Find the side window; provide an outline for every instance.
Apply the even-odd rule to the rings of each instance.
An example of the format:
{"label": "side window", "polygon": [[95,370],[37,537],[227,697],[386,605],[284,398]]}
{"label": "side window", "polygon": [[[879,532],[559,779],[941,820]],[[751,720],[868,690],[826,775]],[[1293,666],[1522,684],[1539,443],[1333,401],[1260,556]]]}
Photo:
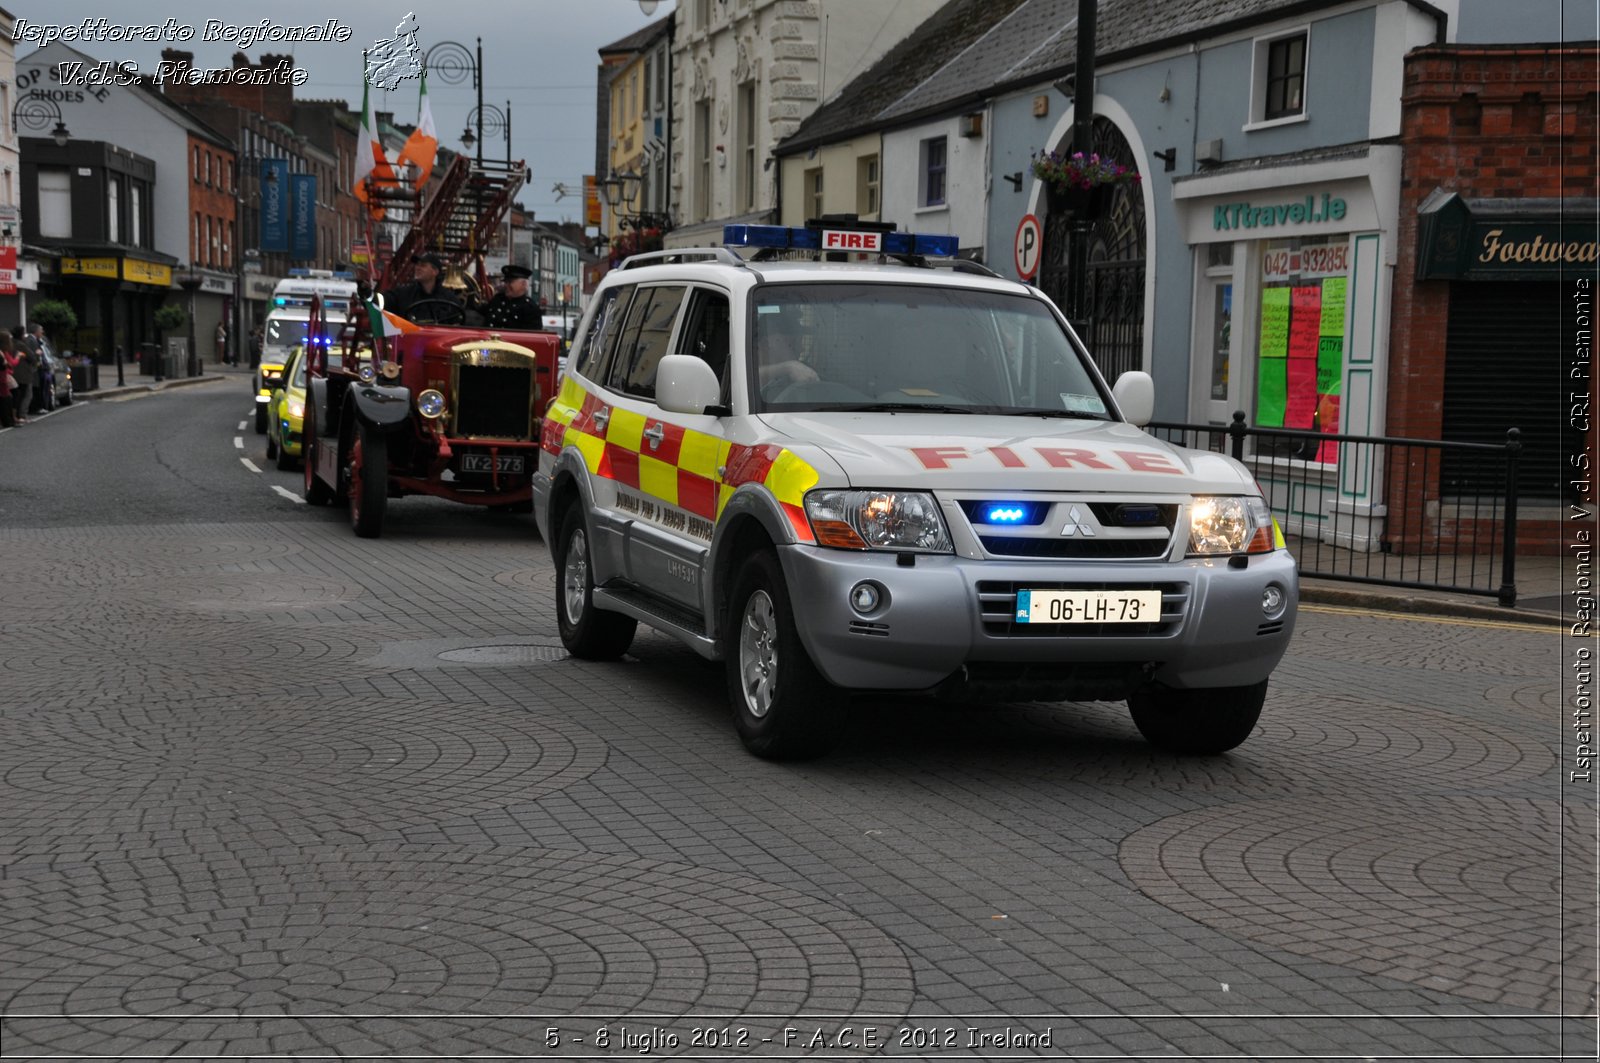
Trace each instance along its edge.
{"label": "side window", "polygon": [[722,385],[722,394],[725,401],[728,393],[728,377],[730,313],[729,300],[725,294],[705,289],[697,289],[692,294],[679,345],[679,353],[700,357],[713,369]]}
{"label": "side window", "polygon": [[633,290],[631,286],[619,286],[606,291],[601,297],[601,301],[581,342],[581,352],[575,371],[586,379],[599,381],[618,333],[621,320]]}
{"label": "side window", "polygon": [[648,399],[654,399],[656,374],[660,360],[668,351],[673,327],[685,294],[685,288],[680,286],[661,286],[641,290],[630,309],[611,371],[609,387],[633,396]]}

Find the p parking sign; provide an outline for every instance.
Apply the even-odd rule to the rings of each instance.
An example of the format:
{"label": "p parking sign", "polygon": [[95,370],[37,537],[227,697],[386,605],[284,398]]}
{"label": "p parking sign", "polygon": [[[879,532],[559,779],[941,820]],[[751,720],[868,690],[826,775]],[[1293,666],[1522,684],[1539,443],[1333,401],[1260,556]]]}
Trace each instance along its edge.
{"label": "p parking sign", "polygon": [[1017,230],[1014,246],[1014,263],[1018,277],[1025,281],[1031,281],[1037,273],[1040,260],[1042,240],[1042,229],[1039,220],[1032,214],[1026,214],[1022,219]]}

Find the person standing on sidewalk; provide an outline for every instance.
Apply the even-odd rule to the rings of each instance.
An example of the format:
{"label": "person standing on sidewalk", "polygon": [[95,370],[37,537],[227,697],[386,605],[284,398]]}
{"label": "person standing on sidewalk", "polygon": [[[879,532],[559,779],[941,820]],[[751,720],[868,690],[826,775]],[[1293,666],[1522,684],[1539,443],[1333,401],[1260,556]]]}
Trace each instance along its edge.
{"label": "person standing on sidewalk", "polygon": [[34,388],[38,380],[38,366],[43,359],[28,342],[23,326],[19,325],[10,330],[16,362],[12,374],[16,382],[12,396],[14,414],[18,424],[28,423],[27,412]]}
{"label": "person standing on sidewalk", "polygon": [[11,383],[14,379],[14,369],[19,359],[13,351],[13,345],[10,333],[0,329],[0,428],[15,428],[17,424],[14,412]]}
{"label": "person standing on sidewalk", "polygon": [[225,323],[219,321],[215,335],[215,359],[219,364],[228,365],[232,364],[228,355],[227,342],[227,329]]}

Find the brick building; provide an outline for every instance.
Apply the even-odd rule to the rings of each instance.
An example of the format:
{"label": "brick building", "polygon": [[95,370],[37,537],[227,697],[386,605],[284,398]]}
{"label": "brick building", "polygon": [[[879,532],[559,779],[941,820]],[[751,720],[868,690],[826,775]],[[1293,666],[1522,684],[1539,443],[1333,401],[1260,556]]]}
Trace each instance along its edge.
{"label": "brick building", "polygon": [[[1592,444],[1593,375],[1575,361],[1578,299],[1592,309],[1596,279],[1597,161],[1597,48],[1587,45],[1447,46],[1418,49],[1405,58],[1401,182],[1397,259],[1392,296],[1388,423],[1390,435],[1502,444],[1513,426],[1521,431],[1519,544],[1524,553],[1558,548],[1561,504],[1578,496],[1573,456]],[[1446,509],[1455,490],[1466,491],[1483,472],[1458,456],[1431,470],[1409,470],[1427,479],[1431,498]],[[1463,513],[1456,534],[1487,536],[1487,530]],[[1390,484],[1398,483],[1405,471],[1391,470]]]}

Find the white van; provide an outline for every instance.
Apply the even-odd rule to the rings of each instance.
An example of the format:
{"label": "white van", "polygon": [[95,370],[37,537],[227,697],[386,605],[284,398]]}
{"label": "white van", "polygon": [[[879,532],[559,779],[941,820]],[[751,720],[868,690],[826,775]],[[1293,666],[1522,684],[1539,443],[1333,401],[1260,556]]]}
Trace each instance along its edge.
{"label": "white van", "polygon": [[325,327],[321,337],[329,342],[335,341],[347,319],[350,301],[356,292],[356,283],[349,273],[298,268],[276,285],[264,326],[260,361],[255,373],[255,426],[258,434],[265,433],[267,405],[294,348],[307,343],[311,305],[314,297],[320,296],[323,302]]}

